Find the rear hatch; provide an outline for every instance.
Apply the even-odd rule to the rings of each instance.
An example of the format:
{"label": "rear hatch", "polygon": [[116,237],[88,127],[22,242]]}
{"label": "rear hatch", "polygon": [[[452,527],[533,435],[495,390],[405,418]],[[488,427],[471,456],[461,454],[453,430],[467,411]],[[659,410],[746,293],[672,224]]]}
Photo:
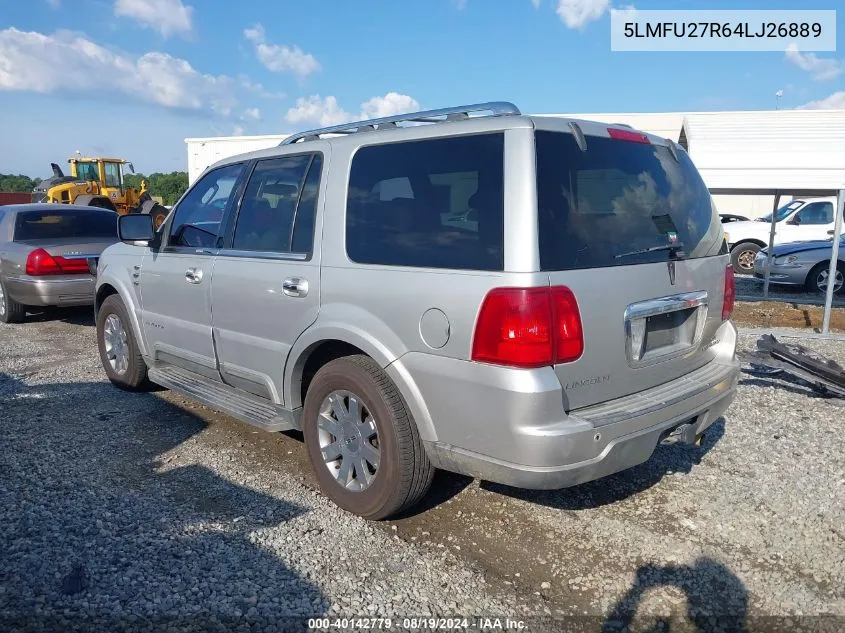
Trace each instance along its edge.
{"label": "rear hatch", "polygon": [[608,130],[607,126],[585,126],[581,146],[570,132],[536,131],[540,263],[552,286],[569,286],[580,305],[585,349],[578,361],[554,366],[571,408],[585,407],[654,387],[702,367],[714,357],[707,349],[721,323],[728,259],[722,226],[705,184],[683,149],[628,130]]}

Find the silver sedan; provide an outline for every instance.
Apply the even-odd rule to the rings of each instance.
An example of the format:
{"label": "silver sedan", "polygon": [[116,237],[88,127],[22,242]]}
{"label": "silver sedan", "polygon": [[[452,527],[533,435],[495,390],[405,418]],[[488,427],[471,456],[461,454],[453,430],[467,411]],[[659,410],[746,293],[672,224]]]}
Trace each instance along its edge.
{"label": "silver sedan", "polygon": [[117,241],[117,213],[108,210],[77,205],[43,204],[0,205],[0,322],[10,323],[23,321],[29,307],[94,305],[96,262],[103,249]]}
{"label": "silver sedan", "polygon": [[[770,283],[777,284],[803,286],[811,292],[826,293],[829,280],[829,269],[832,252],[832,240],[787,243],[775,246],[772,253],[773,257],[770,278]],[[845,283],[845,238],[841,238],[837,269],[834,281],[834,293],[842,294]],[[768,254],[768,249],[763,249],[756,256],[754,268],[755,278],[765,279]]]}

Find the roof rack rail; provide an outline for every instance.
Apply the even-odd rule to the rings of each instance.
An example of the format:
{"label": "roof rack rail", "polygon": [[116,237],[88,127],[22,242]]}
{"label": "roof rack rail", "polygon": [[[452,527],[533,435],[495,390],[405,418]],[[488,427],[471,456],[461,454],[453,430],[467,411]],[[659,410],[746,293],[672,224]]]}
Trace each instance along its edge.
{"label": "roof rack rail", "polygon": [[293,144],[299,141],[317,140],[322,134],[350,134],[384,128],[395,128],[397,123],[403,122],[416,123],[440,123],[449,121],[469,119],[471,113],[488,112],[487,116],[521,115],[520,111],[514,104],[507,102],[487,102],[476,104],[417,112],[387,117],[354,122],[329,127],[314,129],[294,134],[281,141],[280,146]]}

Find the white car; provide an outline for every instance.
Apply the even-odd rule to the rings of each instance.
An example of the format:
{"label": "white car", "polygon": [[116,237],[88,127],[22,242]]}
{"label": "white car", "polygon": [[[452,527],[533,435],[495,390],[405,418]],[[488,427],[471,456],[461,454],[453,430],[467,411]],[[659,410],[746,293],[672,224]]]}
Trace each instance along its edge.
{"label": "white car", "polygon": [[[776,230],[774,244],[820,240],[828,239],[834,227],[834,210],[837,202],[835,197],[828,198],[795,199],[776,211]],[[731,252],[731,262],[736,274],[753,274],[755,258],[758,252],[769,245],[772,215],[770,214],[757,220],[733,222],[726,225],[725,236]]]}

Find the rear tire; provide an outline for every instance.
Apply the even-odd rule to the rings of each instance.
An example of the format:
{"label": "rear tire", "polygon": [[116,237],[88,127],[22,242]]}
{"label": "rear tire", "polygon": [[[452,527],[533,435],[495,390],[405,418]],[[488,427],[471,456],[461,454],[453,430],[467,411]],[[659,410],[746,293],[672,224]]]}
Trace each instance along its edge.
{"label": "rear tire", "polygon": [[78,196],[73,202],[76,205],[87,206],[106,209],[116,212],[116,208],[109,198],[103,196],[87,195]]}
{"label": "rear tire", "polygon": [[151,215],[153,224],[154,230],[158,230],[164,222],[169,212],[166,208],[153,200],[150,199],[143,202],[139,208],[139,213]]}
{"label": "rear tire", "polygon": [[129,317],[123,302],[119,295],[114,294],[107,297],[103,302],[97,314],[96,325],[98,349],[103,367],[110,381],[119,388],[130,391],[142,390],[148,386],[147,375],[147,366],[140,352]]}
{"label": "rear tire", "polygon": [[753,274],[754,268],[754,260],[762,247],[752,242],[743,242],[734,246],[731,252],[731,263],[736,274]]}
{"label": "rear tire", "polygon": [[[827,281],[829,277],[829,270],[830,262],[822,262],[815,266],[808,275],[805,284],[808,291],[824,295],[827,291]],[[842,295],[845,288],[845,263],[839,262],[837,266],[837,270],[834,291],[834,295]]]}
{"label": "rear tire", "polygon": [[14,323],[20,323],[24,321],[26,314],[25,306],[17,302],[10,297],[2,281],[0,281],[0,322],[11,324]]}
{"label": "rear tire", "polygon": [[[337,359],[326,364],[316,373],[307,391],[303,412],[303,432],[306,447],[314,473],[324,494],[343,509],[370,520],[382,520],[414,505],[426,494],[431,485],[434,469],[427,457],[416,427],[396,386],[373,359],[364,355],[354,355]],[[377,459],[377,465],[368,459]]]}

